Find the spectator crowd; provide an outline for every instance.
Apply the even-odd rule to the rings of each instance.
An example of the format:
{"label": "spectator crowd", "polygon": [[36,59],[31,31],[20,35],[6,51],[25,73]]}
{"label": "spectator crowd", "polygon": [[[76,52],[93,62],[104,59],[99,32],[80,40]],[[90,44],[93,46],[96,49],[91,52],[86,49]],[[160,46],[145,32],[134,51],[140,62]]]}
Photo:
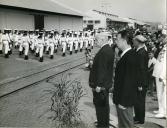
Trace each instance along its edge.
{"label": "spectator crowd", "polygon": [[109,93],[113,93],[113,102],[116,106],[117,113],[118,119],[118,128],[133,128],[135,124],[145,124],[145,102],[147,94],[153,95],[156,91],[158,102],[158,110],[153,111],[155,114],[154,118],[166,118],[166,53],[167,35],[167,31],[164,29],[158,30],[155,32],[148,32],[146,28],[143,27],[139,29],[126,28],[117,32],[118,31],[111,31],[111,35],[108,36],[108,42],[103,45],[94,58],[92,67],[91,67],[89,79],[89,85],[92,89],[93,97],[93,102],[95,106],[97,120],[96,125],[99,128],[109,128],[110,125],[109,120],[110,119],[109,115],[110,111],[109,102]]}

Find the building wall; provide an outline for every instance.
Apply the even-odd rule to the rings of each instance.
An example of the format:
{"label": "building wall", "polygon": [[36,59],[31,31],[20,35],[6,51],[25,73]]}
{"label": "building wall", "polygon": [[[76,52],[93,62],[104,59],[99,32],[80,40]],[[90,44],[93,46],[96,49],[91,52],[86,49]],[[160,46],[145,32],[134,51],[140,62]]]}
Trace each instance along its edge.
{"label": "building wall", "polygon": [[48,30],[56,29],[60,31],[62,31],[63,29],[67,29],[76,30],[74,31],[82,30],[83,28],[83,23],[82,25],[83,21],[82,18],[78,17],[65,16],[53,15],[49,15],[45,16],[45,29]]}
{"label": "building wall", "polygon": [[73,26],[72,17],[64,16],[60,16],[60,30],[67,29],[73,29]]}
{"label": "building wall", "polygon": [[[4,9],[0,8],[0,29],[8,28],[9,29],[22,29],[31,30],[35,28],[34,23],[34,13],[29,12],[19,11],[8,9]],[[44,14],[44,28],[47,30],[51,30],[56,29],[62,31],[60,30],[66,29],[70,29],[78,31],[83,29],[83,18],[81,17],[68,16],[58,15]]]}
{"label": "building wall", "polygon": [[83,18],[73,17],[72,23],[73,29],[74,31],[83,30]]}
{"label": "building wall", "polygon": [[[102,16],[100,17],[101,16],[94,18],[95,17],[91,18],[86,17],[85,16],[84,21],[86,21],[86,23],[84,23],[83,27],[84,25],[84,28],[88,26],[86,25],[93,25],[94,30],[95,29],[102,28],[106,28],[106,18]],[[96,24],[95,21],[100,21],[100,23]],[[89,21],[93,21],[93,23],[89,23]]]}
{"label": "building wall", "polygon": [[46,30],[50,30],[57,29],[59,30],[60,29],[59,25],[60,26],[59,20],[60,20],[59,16],[48,16],[48,15],[44,17],[44,25]]}
{"label": "building wall", "polygon": [[8,28],[9,29],[34,29],[34,16],[29,14],[25,12],[12,10],[2,9],[0,7],[0,29]]}
{"label": "building wall", "polygon": [[100,24],[95,24],[95,29],[102,28],[106,28],[106,18],[101,18],[100,20]]}

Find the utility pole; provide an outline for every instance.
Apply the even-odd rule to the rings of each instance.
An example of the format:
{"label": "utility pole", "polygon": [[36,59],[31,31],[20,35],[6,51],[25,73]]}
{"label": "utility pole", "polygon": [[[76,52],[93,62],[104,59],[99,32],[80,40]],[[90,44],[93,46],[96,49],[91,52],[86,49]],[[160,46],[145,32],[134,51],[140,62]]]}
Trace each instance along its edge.
{"label": "utility pole", "polygon": [[112,12],[110,11],[111,7],[111,3],[110,2],[106,2],[101,0],[100,4],[101,8],[102,11],[108,13]]}

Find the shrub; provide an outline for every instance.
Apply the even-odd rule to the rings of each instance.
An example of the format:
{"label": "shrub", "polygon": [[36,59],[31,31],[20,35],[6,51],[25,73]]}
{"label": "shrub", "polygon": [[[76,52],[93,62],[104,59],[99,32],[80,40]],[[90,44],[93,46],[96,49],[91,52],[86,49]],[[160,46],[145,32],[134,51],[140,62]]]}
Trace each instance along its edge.
{"label": "shrub", "polygon": [[50,111],[54,113],[53,114],[51,118],[55,123],[56,127],[62,128],[67,127],[73,127],[78,126],[79,122],[81,122],[80,113],[80,111],[78,107],[80,99],[85,95],[83,87],[82,88],[80,80],[76,79],[72,79],[70,78],[70,74],[63,74],[59,80],[54,83],[55,82],[48,82],[52,84],[53,84],[54,87],[52,89],[48,90],[45,90],[51,94],[51,104]]}

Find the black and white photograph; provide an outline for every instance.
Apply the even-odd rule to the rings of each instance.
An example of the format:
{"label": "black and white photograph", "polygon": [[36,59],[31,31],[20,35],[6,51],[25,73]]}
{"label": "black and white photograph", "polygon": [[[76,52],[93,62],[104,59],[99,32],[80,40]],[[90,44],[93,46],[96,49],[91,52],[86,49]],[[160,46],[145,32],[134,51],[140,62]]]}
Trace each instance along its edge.
{"label": "black and white photograph", "polygon": [[166,80],[167,20],[167,0],[0,0],[0,127],[5,128],[108,128],[167,128],[166,95]]}

